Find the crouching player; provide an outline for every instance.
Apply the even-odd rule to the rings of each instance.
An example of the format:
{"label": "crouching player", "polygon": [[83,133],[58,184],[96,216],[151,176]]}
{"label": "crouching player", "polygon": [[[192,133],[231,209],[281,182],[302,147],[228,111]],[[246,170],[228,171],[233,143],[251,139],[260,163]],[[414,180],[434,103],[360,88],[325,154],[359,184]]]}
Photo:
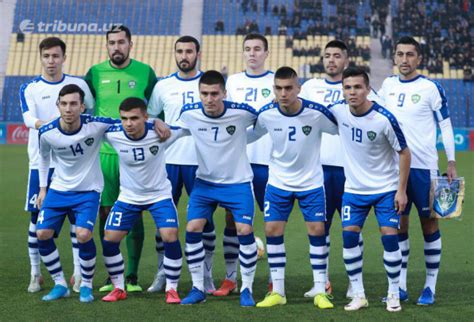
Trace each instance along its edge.
{"label": "crouching player", "polygon": [[151,213],[164,244],[164,268],[166,279],[166,303],[177,304],[181,302],[177,290],[182,264],[182,252],[178,237],[178,218],[176,209],[172,199],[171,184],[167,177],[165,165],[165,149],[178,138],[190,133],[175,127],[170,138],[164,143],[159,142],[159,137],[153,130],[153,125],[146,122],[148,118],[146,102],[139,98],[132,97],[124,100],[119,107],[122,124],[110,128],[105,134],[105,138],[119,154],[120,184],[120,194],[107,218],[103,243],[103,250],[104,262],[115,289],[101,300],[108,302],[113,302],[126,299],[127,295],[124,286],[124,261],[119,248],[121,240],[127,235],[141,215],[142,211],[147,210]]}
{"label": "crouching player", "polygon": [[[100,142],[104,133],[115,121],[108,118],[80,115],[85,111],[84,98],[84,93],[80,87],[74,84],[68,84],[61,89],[57,103],[60,113],[60,117],[42,126],[39,131],[39,145],[40,161],[39,168],[40,190],[37,203],[40,210],[37,223],[37,234],[39,250],[41,258],[55,283],[54,288],[42,298],[45,302],[69,296],[69,291],[62,269],[58,252],[53,239],[54,235],[59,233],[63,222],[68,213],[72,213],[76,219],[76,234],[79,247],[79,255],[82,278],[80,289],[80,302],[93,302],[92,283],[95,269],[96,255],[96,249],[92,236],[94,226],[99,206],[100,194],[103,188],[103,178],[99,161]],[[48,193],[46,193],[50,158],[55,161],[56,167]]]}
{"label": "crouching player", "polygon": [[[362,254],[359,245],[359,235],[370,209],[374,207],[377,220],[379,224],[384,251],[383,260],[388,280],[387,310],[392,312],[401,310],[399,295],[399,281],[402,257],[398,242],[397,230],[399,226],[400,216],[407,204],[406,190],[410,164],[410,152],[399,124],[394,116],[383,107],[366,99],[370,89],[368,76],[361,68],[348,68],[343,73],[343,92],[345,101],[340,101],[329,107],[338,123],[344,158],[344,168],[346,179],[342,205],[343,247],[343,258],[354,296],[349,304],[345,306],[345,311],[354,311],[368,306],[363,285],[362,272]],[[396,159],[397,152],[399,156],[399,170]]]}

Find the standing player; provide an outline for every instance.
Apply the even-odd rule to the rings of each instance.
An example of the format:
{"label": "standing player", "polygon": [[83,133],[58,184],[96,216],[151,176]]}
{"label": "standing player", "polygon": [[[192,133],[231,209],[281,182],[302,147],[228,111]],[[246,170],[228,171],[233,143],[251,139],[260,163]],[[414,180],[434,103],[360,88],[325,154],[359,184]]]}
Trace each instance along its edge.
{"label": "standing player", "polygon": [[410,249],[408,236],[409,216],[412,202],[417,209],[424,237],[424,250],[426,266],[426,278],[424,288],[416,304],[423,305],[433,305],[435,300],[436,285],[441,256],[441,236],[439,231],[438,220],[430,217],[430,196],[431,178],[438,174],[438,156],[436,146],[436,125],[439,124],[448,161],[447,173],[449,181],[456,177],[455,151],[454,136],[448,109],[447,100],[444,89],[438,83],[418,74],[417,69],[422,60],[421,52],[419,43],[411,37],[403,37],[396,43],[394,60],[401,75],[388,77],[382,84],[381,95],[385,100],[387,108],[391,110],[401,122],[402,127],[413,155],[408,185],[408,205],[402,217],[399,233],[399,243],[403,257],[400,284],[400,300],[408,300],[407,287],[407,268]]}
{"label": "standing player", "polygon": [[[58,94],[62,87],[68,84],[77,84],[85,93],[85,102],[86,108],[93,108],[93,98],[84,80],[78,77],[71,76],[63,73],[63,65],[66,59],[66,45],[60,38],[50,37],[42,40],[39,45],[40,58],[43,70],[41,75],[22,85],[20,89],[20,104],[22,109],[24,122],[29,129],[28,145],[29,167],[29,177],[25,210],[31,212],[31,219],[29,227],[28,246],[31,268],[31,280],[28,288],[28,292],[37,292],[41,290],[42,278],[40,268],[40,257],[36,233],[36,226],[39,209],[36,202],[39,191],[39,185],[38,168],[39,164],[38,143],[38,128],[60,115],[56,105]],[[70,234],[73,247],[74,273],[70,280],[75,292],[79,292],[81,277],[77,242],[75,233],[74,218],[70,215]],[[54,162],[50,170],[49,179],[54,169]]]}
{"label": "standing player", "polygon": [[322,309],[333,308],[333,304],[329,300],[325,292],[326,278],[327,252],[325,228],[326,213],[322,168],[319,160],[321,136],[322,132],[337,133],[337,125],[333,116],[323,105],[298,98],[301,89],[296,72],[291,67],[281,67],[275,72],[274,90],[277,102],[269,104],[260,110],[255,128],[252,132],[258,137],[269,132],[272,148],[271,153],[269,178],[265,194],[265,208],[264,215],[268,257],[273,284],[273,289],[257,307],[269,307],[286,304],[285,287],[285,275],[286,255],[284,243],[284,233],[287,221],[294,205],[295,199],[298,201],[306,223],[310,245],[310,260],[313,270],[314,288],[316,292],[313,304]]}
{"label": "standing player", "polygon": [[[92,287],[92,281],[95,270],[96,250],[92,235],[99,205],[100,193],[103,187],[103,179],[100,167],[99,158],[100,140],[104,133],[115,121],[107,118],[92,117],[88,115],[80,115],[85,111],[84,98],[84,93],[75,83],[63,87],[59,93],[58,106],[61,117],[41,127],[39,133],[39,178],[40,192],[38,198],[38,205],[41,209],[37,220],[37,232],[39,252],[43,261],[55,283],[54,288],[42,300],[50,301],[69,296],[69,292],[60,263],[59,254],[55,244],[53,236],[59,233],[65,216],[70,213],[76,217],[76,233],[79,249],[79,254],[82,279],[80,287],[80,302],[93,302]],[[56,161],[56,167],[48,193],[46,195],[47,183],[47,177],[50,159]]]}
{"label": "standing player", "polygon": [[[243,56],[246,66],[246,71],[236,74],[230,76],[226,82],[227,100],[234,102],[249,104],[258,111],[261,108],[272,101],[274,97],[272,89],[274,77],[274,73],[265,69],[265,62],[269,54],[268,47],[268,41],[262,34],[250,33],[243,39]],[[260,209],[263,213],[263,208],[265,189],[268,179],[268,166],[271,150],[271,140],[267,134],[257,141],[247,146],[247,152],[254,176],[252,181],[255,198]],[[212,294],[218,296],[225,296],[237,289],[237,269],[239,250],[239,246],[238,239],[232,214],[226,210],[226,225],[223,242],[226,271],[226,276],[219,289]]]}
{"label": "standing player", "polygon": [[[339,40],[332,40],[326,44],[323,55],[323,64],[326,76],[320,79],[311,79],[303,84],[300,96],[311,101],[327,106],[336,102],[343,98],[342,90],[342,74],[344,69],[348,67],[349,63],[348,49],[345,43]],[[327,216],[326,229],[326,241],[328,252],[330,251],[330,229],[336,209],[341,215],[342,194],[343,196],[345,178],[341,150],[341,144],[338,134],[332,135],[327,133],[323,133],[321,147],[321,161],[323,169]],[[372,89],[367,99],[378,102],[381,100]],[[326,290],[330,295],[332,292],[332,287],[329,278],[329,271],[327,268],[327,281]],[[316,294],[314,289],[305,293],[305,297],[314,297]],[[359,245],[363,254],[363,239],[361,233]],[[347,297],[351,297],[352,293],[349,286],[347,293]]]}
{"label": "standing player", "polygon": [[132,97],[124,100],[120,106],[120,116],[123,124],[110,128],[106,133],[105,138],[119,154],[120,168],[120,194],[111,211],[107,220],[103,245],[104,262],[115,289],[101,300],[108,302],[113,302],[125,299],[127,295],[125,290],[123,273],[124,269],[123,260],[119,246],[121,241],[126,235],[144,210],[149,210],[163,239],[165,256],[163,261],[166,278],[166,303],[173,304],[181,303],[177,291],[182,263],[182,255],[181,248],[178,238],[178,219],[176,209],[172,200],[171,185],[167,177],[165,165],[165,148],[173,142],[182,130],[174,131],[172,138],[163,144],[158,141],[158,136],[153,130],[153,125],[147,122],[146,103],[141,99]]}
{"label": "standing player", "polygon": [[[156,81],[156,75],[150,66],[130,58],[129,54],[133,46],[130,30],[122,25],[113,27],[106,33],[107,47],[109,59],[91,67],[86,76],[86,80],[96,100],[95,115],[119,118],[119,105],[126,97],[137,97],[148,100]],[[109,144],[104,143],[101,148],[100,157],[105,183],[104,190],[101,197],[100,218],[100,227],[101,239],[103,239],[103,230],[107,216],[119,193],[119,165],[118,157],[114,149]],[[138,284],[138,267],[144,240],[144,229],[141,215],[127,237],[128,260],[127,265],[127,290],[133,292],[143,290]],[[113,291],[113,286],[109,280],[99,291]]]}
{"label": "standing player", "polygon": [[[198,40],[190,36],[182,36],[175,43],[174,53],[178,71],[159,81],[154,88],[148,106],[148,113],[155,118],[163,112],[167,123],[173,125],[179,117],[182,105],[200,102],[198,82],[202,74],[198,69],[198,64],[201,54]],[[174,204],[178,205],[184,184],[188,195],[190,195],[193,187],[197,168],[197,158],[193,139],[189,136],[179,139],[168,147],[166,153],[166,168],[171,184]],[[209,222],[205,227],[203,234],[204,249],[206,253],[205,270],[205,287],[207,293],[215,290],[212,275],[212,256],[215,246],[215,235],[213,223]],[[151,286],[148,288],[148,292],[157,292],[164,288],[166,279],[163,267],[163,243],[158,231],[156,238],[156,248],[158,255],[158,271]]]}
{"label": "standing player", "polygon": [[[369,78],[361,68],[348,68],[343,73],[343,88],[345,100],[330,106],[330,110],[337,120],[343,153],[346,179],[342,205],[343,249],[343,257],[347,273],[349,277],[353,293],[352,301],[344,307],[346,311],[354,311],[368,306],[362,279],[362,253],[359,246],[359,235],[370,209],[374,207],[382,238],[382,243],[384,248],[383,259],[388,279],[387,311],[393,312],[401,310],[399,295],[399,278],[401,266],[401,253],[398,243],[397,231],[399,224],[399,214],[403,212],[407,203],[406,188],[410,164],[410,152],[406,144],[405,138],[395,117],[383,107],[366,99],[370,91]],[[396,159],[397,151],[400,158],[398,170]]]}
{"label": "standing player", "polygon": [[226,95],[224,78],[218,71],[207,71],[201,77],[199,84],[201,103],[189,104],[184,106],[177,124],[190,131],[195,141],[198,163],[195,185],[191,194],[188,206],[185,252],[193,283],[193,288],[187,297],[183,299],[182,304],[195,304],[205,301],[206,296],[204,290],[204,254],[202,238],[202,233],[205,223],[211,220],[214,211],[218,205],[231,211],[236,223],[237,233],[240,245],[239,250],[240,266],[242,278],[240,301],[241,306],[255,306],[252,294],[252,286],[256,268],[257,254],[257,248],[253,232],[253,226],[254,204],[251,183],[253,176],[245,151],[247,142],[246,128],[253,124],[256,118],[256,111],[248,105],[224,101]]}

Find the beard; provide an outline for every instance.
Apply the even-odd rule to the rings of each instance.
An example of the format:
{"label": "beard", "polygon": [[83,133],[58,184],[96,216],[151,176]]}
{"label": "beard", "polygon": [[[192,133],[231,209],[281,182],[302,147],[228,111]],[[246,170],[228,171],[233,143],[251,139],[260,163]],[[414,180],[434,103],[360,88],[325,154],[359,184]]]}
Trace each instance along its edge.
{"label": "beard", "polygon": [[120,54],[118,55],[113,54],[112,57],[110,57],[111,60],[115,65],[120,66],[124,64],[127,60],[129,57],[128,53],[127,55]]}
{"label": "beard", "polygon": [[[183,60],[180,62],[176,61],[177,66],[180,71],[184,73],[187,73],[195,69],[197,62],[197,58],[192,62],[188,62],[187,60]],[[182,62],[186,62],[188,66],[186,67],[184,67],[180,64],[184,63]]]}

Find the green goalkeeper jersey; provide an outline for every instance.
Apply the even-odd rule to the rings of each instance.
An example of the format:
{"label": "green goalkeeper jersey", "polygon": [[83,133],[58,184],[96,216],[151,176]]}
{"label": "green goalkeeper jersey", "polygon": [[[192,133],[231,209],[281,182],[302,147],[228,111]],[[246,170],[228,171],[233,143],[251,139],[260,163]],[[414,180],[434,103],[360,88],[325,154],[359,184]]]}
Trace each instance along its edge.
{"label": "green goalkeeper jersey", "polygon": [[[116,118],[120,118],[119,110],[119,106],[124,99],[131,97],[137,97],[148,101],[155,85],[157,81],[155,73],[152,68],[148,65],[132,59],[127,67],[120,69],[113,67],[108,60],[91,67],[85,78],[95,99],[95,115]],[[115,151],[109,144],[105,143],[101,147],[101,153],[115,153]]]}

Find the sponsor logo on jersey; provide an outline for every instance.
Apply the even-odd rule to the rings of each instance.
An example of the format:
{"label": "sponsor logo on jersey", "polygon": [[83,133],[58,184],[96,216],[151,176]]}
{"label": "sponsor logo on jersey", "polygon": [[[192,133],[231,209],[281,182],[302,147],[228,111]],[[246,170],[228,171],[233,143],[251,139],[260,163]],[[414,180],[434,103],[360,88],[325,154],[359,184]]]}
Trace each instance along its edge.
{"label": "sponsor logo on jersey", "polygon": [[206,132],[207,130],[207,128],[198,128],[198,131]]}
{"label": "sponsor logo on jersey", "polygon": [[89,138],[84,141],[87,146],[91,146],[94,142],[94,138]]}
{"label": "sponsor logo on jersey", "polygon": [[136,81],[132,80],[131,79],[128,83],[128,87],[132,89],[136,87]]}
{"label": "sponsor logo on jersey", "polygon": [[369,140],[374,141],[376,137],[376,133],[373,131],[368,131],[367,134],[367,138],[368,136]]}
{"label": "sponsor logo on jersey", "polygon": [[155,155],[158,153],[159,149],[159,147],[155,145],[153,147],[152,145],[149,149],[152,154]]}
{"label": "sponsor logo on jersey", "polygon": [[312,127],[307,125],[308,126],[303,126],[302,129],[303,133],[307,136],[311,133]]}
{"label": "sponsor logo on jersey", "polygon": [[349,125],[343,122],[342,125],[345,127],[349,127]]}
{"label": "sponsor logo on jersey", "polygon": [[282,128],[274,128],[274,131],[277,132],[282,132],[283,131]]}
{"label": "sponsor logo on jersey", "polygon": [[262,94],[262,96],[266,98],[270,96],[271,92],[271,90],[266,88],[265,88],[261,90]]}
{"label": "sponsor logo on jersey", "polygon": [[226,126],[226,130],[228,134],[233,135],[235,133],[236,127],[232,125],[231,125],[227,127]]}
{"label": "sponsor logo on jersey", "polygon": [[43,96],[42,99],[43,100],[49,99],[51,96],[47,95],[49,96]]}
{"label": "sponsor logo on jersey", "polygon": [[416,104],[420,101],[421,97],[419,94],[413,94],[411,97],[411,101],[415,104]]}

